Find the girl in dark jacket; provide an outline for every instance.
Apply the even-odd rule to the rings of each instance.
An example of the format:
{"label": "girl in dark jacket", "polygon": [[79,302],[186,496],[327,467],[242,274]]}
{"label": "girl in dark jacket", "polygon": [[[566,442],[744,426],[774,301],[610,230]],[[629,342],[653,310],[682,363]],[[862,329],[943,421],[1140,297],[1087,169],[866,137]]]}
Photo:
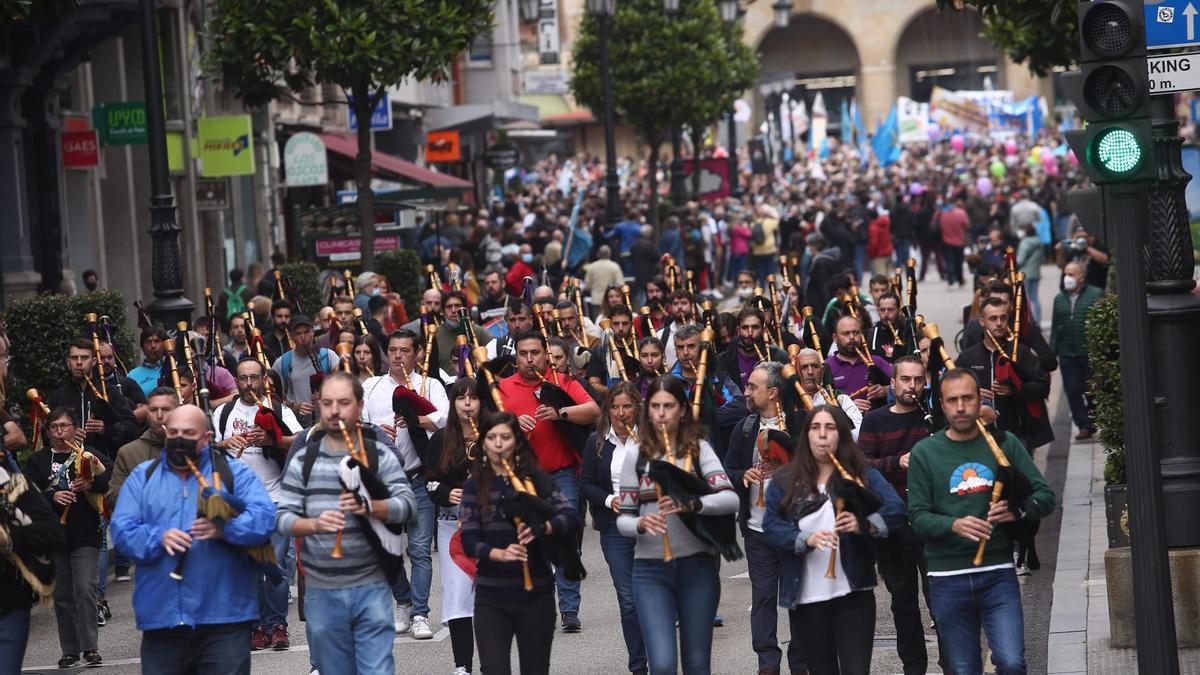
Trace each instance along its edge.
{"label": "girl in dark jacket", "polygon": [[[870,466],[852,437],[850,422],[842,409],[819,405],[807,415],[791,464],[779,470],[767,489],[763,529],[768,541],[783,552],[779,574],[779,605],[788,609],[793,640],[801,642],[811,675],[866,675],[870,670],[875,621],[875,562],[871,538],[886,538],[891,530],[906,526],[905,508],[897,493],[879,472]],[[881,508],[861,519],[849,510],[836,509],[826,489],[842,479],[831,456],[835,456],[843,468],[883,502]]]}

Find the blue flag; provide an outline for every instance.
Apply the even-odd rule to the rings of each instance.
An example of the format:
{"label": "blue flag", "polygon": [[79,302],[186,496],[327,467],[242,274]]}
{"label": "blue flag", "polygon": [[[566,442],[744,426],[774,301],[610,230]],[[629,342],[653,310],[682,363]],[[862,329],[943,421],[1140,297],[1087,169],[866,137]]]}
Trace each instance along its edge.
{"label": "blue flag", "polygon": [[898,161],[901,153],[899,141],[898,121],[896,105],[893,105],[886,120],[878,129],[872,143],[874,152],[882,166],[887,166]]}
{"label": "blue flag", "polygon": [[855,146],[855,132],[854,125],[849,110],[849,103],[847,99],[843,98],[841,102],[841,117],[840,121],[842,142],[851,146]]}

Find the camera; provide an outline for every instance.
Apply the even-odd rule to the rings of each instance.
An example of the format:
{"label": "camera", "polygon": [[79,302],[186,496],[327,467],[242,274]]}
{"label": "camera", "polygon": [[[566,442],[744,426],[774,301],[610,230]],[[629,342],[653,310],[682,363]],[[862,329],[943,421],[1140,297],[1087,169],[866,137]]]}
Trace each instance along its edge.
{"label": "camera", "polygon": [[1070,247],[1072,251],[1079,253],[1087,252],[1086,251],[1089,245],[1088,239],[1085,237],[1076,237],[1071,243]]}

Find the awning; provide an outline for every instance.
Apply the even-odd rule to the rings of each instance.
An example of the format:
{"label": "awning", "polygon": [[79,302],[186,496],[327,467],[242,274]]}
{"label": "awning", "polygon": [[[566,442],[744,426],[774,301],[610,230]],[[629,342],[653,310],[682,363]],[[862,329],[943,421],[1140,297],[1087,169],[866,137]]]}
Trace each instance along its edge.
{"label": "awning", "polygon": [[538,110],[540,123],[544,126],[562,126],[593,123],[597,120],[588,109],[578,108],[572,105],[565,96],[557,94],[531,94],[522,96],[521,102],[535,106]]}
{"label": "awning", "polygon": [[[473,185],[468,181],[429,169],[388,154],[374,151],[371,158],[372,173],[393,177],[404,183],[433,187],[470,189]],[[357,139],[353,136],[341,134],[319,134],[327,150],[352,160],[358,156]]]}
{"label": "awning", "polygon": [[456,128],[462,130],[490,130],[498,125],[520,120],[537,121],[538,112],[536,107],[515,101],[496,100],[490,103],[461,105],[427,111],[425,117],[425,127],[429,130],[436,130]]}

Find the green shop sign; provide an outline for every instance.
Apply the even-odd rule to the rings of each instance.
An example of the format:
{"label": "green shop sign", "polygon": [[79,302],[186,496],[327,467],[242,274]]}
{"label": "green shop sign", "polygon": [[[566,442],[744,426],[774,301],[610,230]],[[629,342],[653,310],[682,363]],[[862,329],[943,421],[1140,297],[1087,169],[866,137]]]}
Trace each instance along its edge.
{"label": "green shop sign", "polygon": [[132,102],[117,102],[97,104],[93,109],[93,126],[97,131],[101,144],[112,145],[147,144],[146,111],[144,102],[134,101]]}

